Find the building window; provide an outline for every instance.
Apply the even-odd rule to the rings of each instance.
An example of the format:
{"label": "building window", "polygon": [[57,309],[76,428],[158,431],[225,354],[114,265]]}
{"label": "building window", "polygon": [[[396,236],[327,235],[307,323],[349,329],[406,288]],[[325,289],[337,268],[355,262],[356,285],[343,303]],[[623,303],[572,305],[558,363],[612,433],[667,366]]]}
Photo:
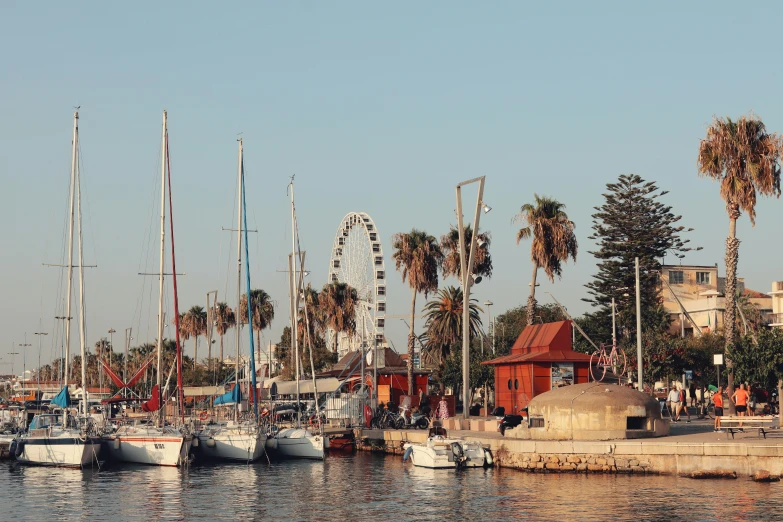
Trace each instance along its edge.
{"label": "building window", "polygon": [[514,382],[514,389],[518,391],[519,385],[518,379],[515,379]]}
{"label": "building window", "polygon": [[697,284],[704,285],[709,285],[710,283],[710,272],[696,272],[696,280]]}
{"label": "building window", "polygon": [[512,388],[512,381],[510,378],[508,381],[508,389],[511,390]]}
{"label": "building window", "polygon": [[672,284],[683,284],[684,282],[684,275],[683,271],[669,271],[669,283]]}

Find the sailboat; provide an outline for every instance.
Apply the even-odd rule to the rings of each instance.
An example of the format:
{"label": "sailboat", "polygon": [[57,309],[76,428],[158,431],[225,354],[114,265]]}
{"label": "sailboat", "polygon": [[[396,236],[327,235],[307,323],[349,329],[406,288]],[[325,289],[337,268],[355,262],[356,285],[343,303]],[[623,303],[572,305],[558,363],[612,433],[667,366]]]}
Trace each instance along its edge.
{"label": "sailboat", "polygon": [[249,321],[251,390],[250,398],[253,399],[254,415],[250,421],[239,422],[239,407],[241,403],[241,390],[239,378],[240,330],[238,326],[236,338],[235,382],[233,390],[215,400],[218,404],[234,404],[234,420],[226,423],[207,424],[198,436],[199,444],[205,456],[222,460],[255,461],[264,454],[267,437],[258,424],[258,413],[253,331],[252,326],[252,311],[248,248],[247,241],[247,216],[244,181],[243,142],[239,138],[238,181],[239,204],[237,233],[238,237],[237,312],[241,305],[241,283],[243,232],[244,238],[248,317]]}
{"label": "sailboat", "polygon": [[78,419],[69,414],[71,403],[68,387],[68,367],[70,355],[70,321],[66,321],[66,333],[64,387],[50,404],[63,408],[63,415],[51,414],[35,415],[26,434],[17,441],[14,452],[18,461],[31,464],[49,465],[80,468],[98,460],[101,444],[95,424],[87,414],[87,405],[88,401],[86,383],[85,351],[84,270],[82,241],[81,203],[80,178],[78,168],[78,112],[74,112],[74,120],[70,185],[70,204],[68,273],[67,292],[67,317],[71,318],[71,300],[73,271],[74,195],[78,209],[79,282],[80,294],[80,322],[82,409],[82,416]]}
{"label": "sailboat", "polygon": [[[164,329],[164,314],[163,309],[164,283],[165,232],[167,181],[169,194],[169,207],[171,211],[171,188],[167,125],[167,112],[163,111],[161,179],[161,228],[160,251],[158,330],[157,343],[157,384],[152,388],[151,398],[142,405],[143,412],[159,412],[151,424],[122,425],[116,432],[105,437],[114,458],[119,461],[152,465],[171,466],[187,463],[192,437],[183,427],[177,428],[165,423],[164,397],[162,392],[161,381],[163,371],[162,360],[162,349]],[[172,271],[174,280],[175,310],[175,322],[178,322],[176,287],[176,266],[174,258],[173,218],[171,222],[172,242]],[[177,362],[180,399],[177,404],[182,405],[181,366],[181,345],[177,336]],[[179,329],[177,323],[176,328],[178,336]]]}
{"label": "sailboat", "polygon": [[[324,437],[321,427],[316,433],[301,427],[301,412],[297,410],[296,426],[279,430],[273,438],[268,439],[267,447],[283,457],[291,458],[324,459],[324,449],[328,447],[328,439]],[[292,220],[292,253],[289,257],[289,279],[290,291],[291,337],[294,350],[296,378],[296,405],[301,404],[300,400],[299,383],[300,377],[298,339],[297,330],[297,315],[299,307],[299,297],[303,287],[304,269],[303,265],[304,255],[297,249],[298,241],[293,179],[289,185],[291,198]],[[314,371],[313,372],[313,382],[316,411],[318,411],[317,398],[317,390]],[[297,279],[296,256],[300,256],[299,276]]]}

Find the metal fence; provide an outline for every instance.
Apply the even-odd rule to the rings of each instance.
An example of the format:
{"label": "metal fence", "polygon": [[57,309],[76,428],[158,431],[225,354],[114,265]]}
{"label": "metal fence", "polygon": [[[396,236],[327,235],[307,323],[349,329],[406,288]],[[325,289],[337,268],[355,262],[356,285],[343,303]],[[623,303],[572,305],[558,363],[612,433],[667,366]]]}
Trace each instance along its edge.
{"label": "metal fence", "polygon": [[368,399],[363,396],[352,394],[344,394],[339,397],[329,397],[326,402],[325,408],[325,412],[327,423],[332,424],[343,425],[347,427],[354,426],[360,426],[363,422],[363,415],[364,407]]}

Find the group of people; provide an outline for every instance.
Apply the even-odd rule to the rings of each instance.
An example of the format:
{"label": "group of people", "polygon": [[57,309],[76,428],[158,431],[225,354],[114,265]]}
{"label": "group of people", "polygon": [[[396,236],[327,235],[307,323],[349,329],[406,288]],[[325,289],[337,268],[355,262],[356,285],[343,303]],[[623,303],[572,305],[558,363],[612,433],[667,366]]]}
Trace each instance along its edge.
{"label": "group of people", "polygon": [[[683,412],[688,416],[687,422],[691,422],[691,418],[687,406],[687,399],[690,398],[692,406],[696,401],[696,393],[695,386],[691,385],[689,398],[684,388],[679,388],[673,387],[670,391],[667,398],[668,406],[671,413],[672,422],[679,422]],[[739,386],[729,399],[735,406],[737,415],[741,417],[747,415],[750,396],[744,383]],[[720,422],[721,417],[724,416],[724,390],[721,385],[712,397],[715,408],[715,416],[714,431],[721,431]]]}

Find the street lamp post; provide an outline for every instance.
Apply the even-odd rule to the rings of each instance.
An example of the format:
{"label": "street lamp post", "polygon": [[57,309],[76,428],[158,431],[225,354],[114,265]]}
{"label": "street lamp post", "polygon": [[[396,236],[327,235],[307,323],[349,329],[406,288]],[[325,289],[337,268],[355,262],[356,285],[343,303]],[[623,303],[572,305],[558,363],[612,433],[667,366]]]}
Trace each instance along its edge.
{"label": "street lamp post", "polygon": [[[213,362],[211,357],[212,341],[212,333],[216,318],[216,312],[218,290],[206,292],[207,310],[207,330],[208,354],[208,365],[209,363],[208,371],[211,371]],[[210,295],[214,294],[214,298],[210,306]]]}
{"label": "street lamp post", "polygon": [[638,256],[635,260],[636,295],[637,344],[638,378],[638,389],[640,392],[644,392],[643,381],[643,366],[642,351],[641,328],[641,314],[640,279],[640,269],[639,260]]}
{"label": "street lamp post", "polygon": [[[492,345],[493,355],[494,353],[494,330],[492,326],[491,306],[495,304],[488,300],[483,304],[487,307],[488,319],[488,329]],[[482,355],[483,353],[483,343],[482,345]]]}
{"label": "street lamp post", "polygon": [[[132,327],[130,328],[126,328],[125,333],[125,348],[123,362],[124,366],[123,375],[123,380],[126,384],[128,381],[127,369],[128,363],[128,354],[130,341],[133,340],[132,335]],[[127,398],[127,388],[123,388],[123,396]]]}
{"label": "street lamp post", "polygon": [[[463,368],[463,419],[469,419],[470,393],[469,370],[469,334],[470,330],[469,319],[470,287],[474,280],[472,272],[477,240],[481,210],[483,205],[485,214],[492,209],[483,202],[483,195],[485,180],[485,176],[476,178],[459,183],[456,187],[457,210],[460,256],[460,273],[463,291]],[[466,251],[462,207],[462,196],[461,191],[462,187],[475,182],[479,183],[478,195],[475,210],[470,248],[467,261],[465,257]],[[477,283],[480,278],[476,278]]]}

